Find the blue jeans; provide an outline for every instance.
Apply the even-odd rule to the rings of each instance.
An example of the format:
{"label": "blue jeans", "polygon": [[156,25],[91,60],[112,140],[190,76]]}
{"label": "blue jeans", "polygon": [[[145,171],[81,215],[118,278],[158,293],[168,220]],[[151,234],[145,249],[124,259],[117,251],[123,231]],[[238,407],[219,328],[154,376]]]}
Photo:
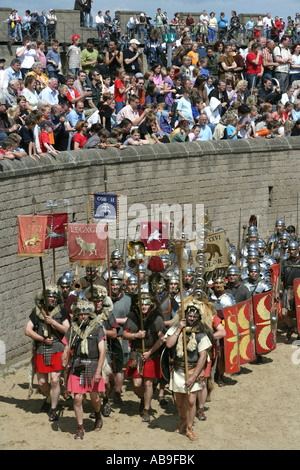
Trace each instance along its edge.
{"label": "blue jeans", "polygon": [[15,38],[19,37],[22,41],[22,28],[20,23],[16,23],[15,25],[13,37]]}
{"label": "blue jeans", "polygon": [[252,87],[256,87],[258,82],[256,74],[246,74],[246,77],[245,77],[248,83],[248,88],[250,91]]}
{"label": "blue jeans", "polygon": [[72,74],[76,75],[76,79],[78,77],[79,69],[80,68],[70,68],[72,69],[68,69],[68,73],[74,73]]}
{"label": "blue jeans", "polygon": [[84,12],[84,26],[87,27],[93,27],[93,18],[91,12],[90,13]]}
{"label": "blue jeans", "polygon": [[124,107],[125,103],[126,102],[115,102],[115,112],[117,115],[119,111]]}
{"label": "blue jeans", "polygon": [[43,25],[40,26],[41,36],[44,41],[48,41],[48,27]]}

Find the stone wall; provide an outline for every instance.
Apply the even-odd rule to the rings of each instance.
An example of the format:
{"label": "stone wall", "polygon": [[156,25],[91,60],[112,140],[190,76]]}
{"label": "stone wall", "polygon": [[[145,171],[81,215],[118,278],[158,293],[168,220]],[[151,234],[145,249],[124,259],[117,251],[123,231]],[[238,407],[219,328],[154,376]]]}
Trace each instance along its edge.
{"label": "stone wall", "polygon": [[[297,224],[297,198],[299,191],[299,176],[300,138],[295,137],[267,140],[253,140],[219,141],[183,144],[154,145],[120,150],[114,149],[65,152],[54,157],[49,156],[36,163],[28,158],[18,161],[0,161],[1,201],[1,214],[0,237],[1,248],[0,265],[0,349],[4,342],[6,350],[6,364],[12,364],[29,355],[30,342],[24,335],[24,328],[33,305],[35,292],[41,288],[40,268],[38,259],[17,258],[17,215],[28,215],[33,213],[32,197],[37,200],[36,213],[47,213],[46,202],[54,199],[58,204],[58,211],[67,211],[75,216],[76,222],[85,222],[87,218],[86,207],[90,193],[104,192],[104,164],[107,171],[107,191],[120,194],[128,197],[128,207],[135,203],[145,204],[150,211],[151,204],[204,204],[212,219],[214,229],[221,227],[225,229],[230,241],[237,243],[240,208],[242,216],[242,225],[248,222],[250,215],[255,214],[259,221],[259,235],[264,238],[273,231],[275,218],[285,218],[287,224]],[[56,252],[57,277],[70,268],[66,248],[58,248]],[[44,259],[45,280],[50,280],[53,275],[51,252]],[[111,251],[121,245],[112,240],[110,244]]]}

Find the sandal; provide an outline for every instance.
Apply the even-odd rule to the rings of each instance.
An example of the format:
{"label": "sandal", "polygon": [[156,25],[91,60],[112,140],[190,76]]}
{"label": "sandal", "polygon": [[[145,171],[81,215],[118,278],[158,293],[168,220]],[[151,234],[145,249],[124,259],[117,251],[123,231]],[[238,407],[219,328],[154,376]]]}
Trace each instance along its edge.
{"label": "sandal", "polygon": [[191,441],[195,441],[198,440],[198,436],[196,436],[192,430],[192,427],[191,426],[187,426],[186,431],[186,435]]}
{"label": "sandal", "polygon": [[200,408],[199,410],[198,408],[197,414],[197,418],[201,421],[205,421],[207,418],[204,412],[204,408]]}
{"label": "sandal", "polygon": [[54,422],[58,420],[59,418],[58,414],[56,413],[56,409],[51,409],[49,413],[49,420],[50,422]]}
{"label": "sandal", "polygon": [[142,422],[150,422],[150,419],[149,410],[144,408],[142,418]]}
{"label": "sandal", "polygon": [[110,413],[111,415],[112,408],[111,410],[111,405],[107,402],[106,402],[103,407],[103,416],[105,417],[109,417]]}
{"label": "sandal", "polygon": [[99,412],[95,412],[95,417],[94,430],[101,430],[103,426],[102,416],[100,410]]}
{"label": "sandal", "polygon": [[81,439],[82,441],[84,434],[84,430],[83,425],[78,425],[78,427],[76,433],[74,437],[74,439]]}

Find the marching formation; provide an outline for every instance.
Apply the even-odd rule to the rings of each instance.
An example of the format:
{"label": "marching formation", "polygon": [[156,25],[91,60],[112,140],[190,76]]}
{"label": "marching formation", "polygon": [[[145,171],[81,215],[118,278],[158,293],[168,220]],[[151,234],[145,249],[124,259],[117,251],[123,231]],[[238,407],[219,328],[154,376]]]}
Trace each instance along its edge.
{"label": "marching formation", "polygon": [[[225,373],[232,374],[239,372],[241,364],[253,361],[263,362],[263,354],[270,352],[276,347],[277,323],[282,320],[287,341],[300,334],[300,322],[296,302],[300,277],[300,258],[295,226],[286,227],[284,220],[276,220],[274,232],[266,241],[260,237],[256,217],[251,216],[248,225],[243,225],[243,234],[236,248],[228,239],[223,228],[212,234],[210,222],[206,221],[204,232],[206,242],[195,250],[183,231],[180,239],[168,241],[168,250],[159,250],[149,256],[142,241],[130,241],[126,249],[109,251],[106,269],[90,264],[85,267],[85,274],[80,278],[77,271],[68,270],[54,283],[45,283],[42,290],[36,294],[35,303],[24,333],[33,340],[33,364],[40,390],[45,397],[41,411],[47,412],[51,423],[59,419],[58,405],[61,391],[65,400],[73,399],[77,428],[74,439],[83,439],[85,433],[83,425],[83,399],[88,393],[94,409],[94,430],[103,428],[103,417],[109,417],[112,403],[126,406],[126,396],[122,391],[125,376],[132,381],[134,391],[139,401],[136,412],[140,414],[142,422],[149,423],[151,419],[151,402],[156,388],[160,405],[163,409],[167,403],[165,391],[171,392],[177,407],[179,418],[175,433],[183,433],[192,441],[199,439],[192,429],[195,419],[206,420],[205,404],[210,398],[213,387],[226,385]],[[214,262],[217,258],[222,260],[220,269]],[[218,244],[217,240],[225,240],[225,244]]]}

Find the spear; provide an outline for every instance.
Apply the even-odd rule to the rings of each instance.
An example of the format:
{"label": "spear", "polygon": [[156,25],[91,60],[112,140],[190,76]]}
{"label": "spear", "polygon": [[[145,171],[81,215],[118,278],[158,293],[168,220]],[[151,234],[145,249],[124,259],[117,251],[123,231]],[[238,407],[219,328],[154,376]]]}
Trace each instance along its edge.
{"label": "spear", "polygon": [[[110,258],[109,239],[108,226],[108,222],[107,225],[107,234],[106,238],[107,252],[107,265],[108,273],[109,291],[109,295],[111,298],[111,284],[110,265]],[[104,182],[105,192],[107,195],[107,177],[106,166],[104,166]]]}

